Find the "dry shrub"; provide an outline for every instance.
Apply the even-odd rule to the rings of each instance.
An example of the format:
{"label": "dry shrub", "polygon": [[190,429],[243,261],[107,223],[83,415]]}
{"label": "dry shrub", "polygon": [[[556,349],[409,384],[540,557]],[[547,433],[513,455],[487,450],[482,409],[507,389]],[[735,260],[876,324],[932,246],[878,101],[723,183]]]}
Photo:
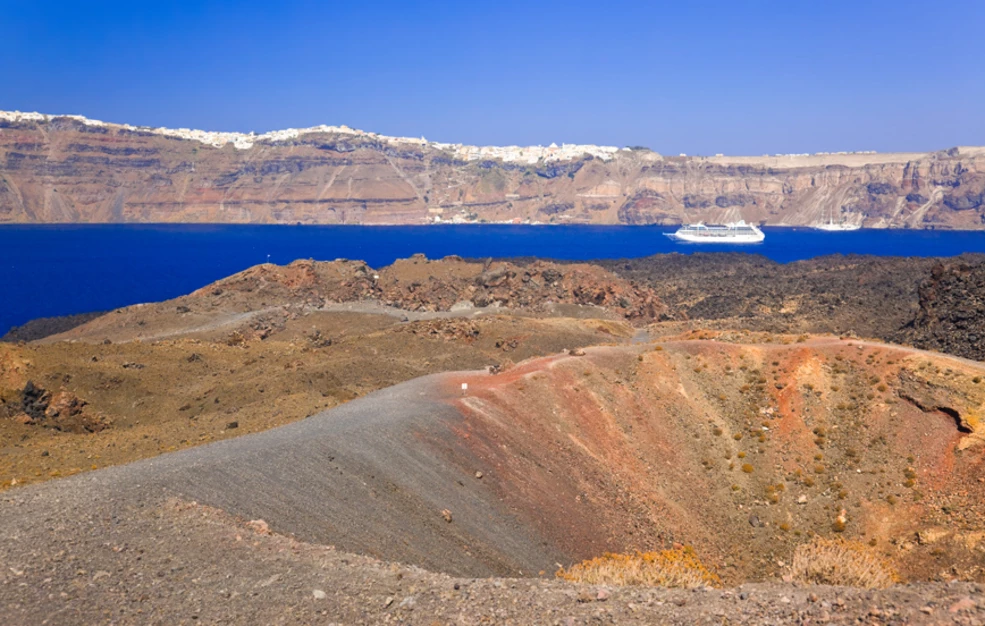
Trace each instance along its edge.
{"label": "dry shrub", "polygon": [[631,554],[617,554],[609,553],[577,564],[566,570],[562,568],[556,573],[557,577],[568,581],[590,584],[631,585],[691,588],[702,586],[714,586],[720,584],[720,578],[704,566],[690,545],[677,549]]}
{"label": "dry shrub", "polygon": [[870,547],[860,543],[839,538],[833,539],[816,538],[810,543],[798,545],[794,553],[792,568],[793,579],[808,584],[820,584],[859,587],[864,588],[885,588],[899,581],[898,576],[890,562]]}

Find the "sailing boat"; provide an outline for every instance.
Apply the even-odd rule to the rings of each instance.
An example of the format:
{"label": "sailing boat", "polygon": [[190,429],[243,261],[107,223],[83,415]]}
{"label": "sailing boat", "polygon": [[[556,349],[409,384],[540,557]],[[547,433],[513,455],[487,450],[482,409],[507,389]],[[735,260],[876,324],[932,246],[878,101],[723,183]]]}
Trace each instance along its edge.
{"label": "sailing boat", "polygon": [[851,223],[847,222],[843,219],[838,223],[833,222],[833,210],[829,214],[829,219],[827,223],[822,223],[814,224],[812,227],[818,230],[833,232],[842,231],[853,231],[861,228],[861,224]]}

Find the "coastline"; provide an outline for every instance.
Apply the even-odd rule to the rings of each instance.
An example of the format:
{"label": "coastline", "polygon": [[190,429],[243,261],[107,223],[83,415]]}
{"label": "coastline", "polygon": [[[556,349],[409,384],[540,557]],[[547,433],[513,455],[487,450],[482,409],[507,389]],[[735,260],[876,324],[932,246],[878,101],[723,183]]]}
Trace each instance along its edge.
{"label": "coastline", "polygon": [[782,264],[834,256],[946,258],[968,253],[985,253],[985,239],[977,231],[939,230],[867,229],[836,233],[795,226],[766,226],[766,241],[755,244],[678,244],[663,235],[674,231],[677,226],[444,224],[445,228],[416,225],[324,225],[301,227],[281,224],[149,223],[125,224],[0,224],[0,267],[4,270],[3,295],[8,304],[0,314],[0,331],[40,318],[57,317],[171,298],[260,263],[286,264],[298,259],[360,259],[376,269],[420,253],[433,260],[455,255],[465,258],[536,258],[575,262],[644,258],[659,255],[736,255],[758,257],[769,263]]}
{"label": "coastline", "polygon": [[[578,227],[635,229],[652,227],[675,229],[687,223],[723,224],[734,220],[709,221],[711,220],[692,220],[669,223],[648,223],[644,224],[577,222],[573,221],[555,222],[466,221],[452,222],[373,222],[363,223],[297,222],[274,221],[268,222],[233,221],[148,221],[144,222],[120,221],[97,222],[91,221],[32,221],[0,222],[0,227],[91,226],[173,226],[178,227],[193,226],[318,227],[347,227],[392,228],[396,227],[433,228],[466,226],[464,227]],[[927,231],[950,232],[985,232],[985,221],[978,228],[963,228],[945,224],[932,224],[918,228],[883,225],[866,225],[853,230],[826,232],[833,233],[868,231],[887,231],[910,232]],[[797,224],[751,222],[760,228],[775,229],[805,229],[822,231],[811,224]]]}

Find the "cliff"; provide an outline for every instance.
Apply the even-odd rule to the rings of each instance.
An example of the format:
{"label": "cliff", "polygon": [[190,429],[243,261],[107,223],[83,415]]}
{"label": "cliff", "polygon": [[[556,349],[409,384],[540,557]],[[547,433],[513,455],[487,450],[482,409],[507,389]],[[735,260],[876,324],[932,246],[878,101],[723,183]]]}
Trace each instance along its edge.
{"label": "cliff", "polygon": [[807,225],[831,219],[877,228],[985,228],[985,148],[957,148],[931,153],[851,153],[749,157],[667,157],[648,150],[585,145],[483,147],[430,142],[423,138],[389,137],[340,126],[289,129],[260,135],[142,127],[105,123],[78,117],[0,111],[0,223],[101,222],[185,222],[363,224],[420,224],[442,222],[503,222],[629,224],[674,224],[687,221],[721,222],[740,219],[770,225]]}

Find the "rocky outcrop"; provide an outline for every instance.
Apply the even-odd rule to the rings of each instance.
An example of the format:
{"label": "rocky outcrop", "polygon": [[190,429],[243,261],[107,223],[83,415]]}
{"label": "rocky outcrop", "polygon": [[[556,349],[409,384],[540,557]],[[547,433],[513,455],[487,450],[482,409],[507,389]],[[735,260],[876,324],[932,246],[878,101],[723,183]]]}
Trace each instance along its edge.
{"label": "rocky outcrop", "polygon": [[653,321],[667,310],[649,289],[639,287],[596,266],[585,264],[560,265],[540,260],[522,267],[507,262],[471,263],[453,257],[437,261],[430,261],[420,255],[408,259],[398,261],[380,272],[380,292],[384,303],[404,309],[418,311],[447,311],[456,306],[477,307],[498,306],[515,309],[548,310],[555,305],[573,305],[598,307],[615,312],[626,319]]}
{"label": "rocky outcrop", "polygon": [[0,114],[0,223],[95,222],[193,222],[353,224],[419,224],[441,222],[515,222],[629,224],[671,224],[700,220],[716,222],[740,219],[771,225],[807,225],[835,218],[878,228],[985,228],[985,148],[955,148],[942,152],[893,154],[860,153],[747,157],[664,157],[648,150],[587,146],[485,148],[390,137],[330,126],[253,135],[165,129],[144,129],[68,117]]}
{"label": "rocky outcrop", "polygon": [[919,309],[913,319],[894,339],[912,344],[978,360],[985,360],[985,264],[962,261],[943,261],[934,267],[929,278],[925,279],[919,286]]}
{"label": "rocky outcrop", "polygon": [[11,417],[14,421],[27,425],[38,425],[63,432],[80,433],[90,433],[99,432],[109,427],[111,422],[106,416],[86,408],[88,403],[71,392],[64,390],[55,393],[36,385],[32,381],[28,381],[20,393],[21,399],[21,411]]}
{"label": "rocky outcrop", "polygon": [[[759,255],[719,253],[657,255],[639,259],[597,262],[623,277],[653,289],[675,318],[782,332],[834,333],[893,339],[900,329],[912,321],[919,309],[918,288],[940,259],[834,255],[785,264],[777,263]],[[961,259],[968,264],[982,264],[985,259],[982,255],[966,255]]]}
{"label": "rocky outcrop", "polygon": [[[629,322],[633,327],[668,318],[667,308],[651,288],[620,277],[603,268],[588,264],[565,264],[537,261],[525,264],[496,261],[468,261],[454,256],[432,261],[419,254],[375,271],[363,261],[339,260],[328,262],[300,260],[285,266],[266,264],[255,266],[173,300],[120,308],[45,341],[68,339],[125,341],[172,337],[179,334],[224,331],[230,345],[239,345],[280,332],[292,321],[316,311],[358,310],[389,313],[404,318],[472,317],[476,313],[507,314],[513,312],[551,317],[596,318]],[[326,339],[310,335],[307,340],[319,345]]]}
{"label": "rocky outcrop", "polygon": [[315,307],[333,303],[373,300],[392,307],[416,312],[445,312],[476,307],[496,307],[544,312],[560,305],[599,307],[628,320],[653,321],[665,314],[666,308],[651,289],[637,285],[597,266],[586,264],[560,264],[538,261],[522,266],[507,262],[470,262],[457,257],[431,260],[420,254],[375,271],[362,261],[337,260],[332,262],[296,261],[286,266],[267,265],[256,266],[210,285],[176,301],[183,310],[194,311],[220,306],[249,309],[256,309],[273,304]]}

